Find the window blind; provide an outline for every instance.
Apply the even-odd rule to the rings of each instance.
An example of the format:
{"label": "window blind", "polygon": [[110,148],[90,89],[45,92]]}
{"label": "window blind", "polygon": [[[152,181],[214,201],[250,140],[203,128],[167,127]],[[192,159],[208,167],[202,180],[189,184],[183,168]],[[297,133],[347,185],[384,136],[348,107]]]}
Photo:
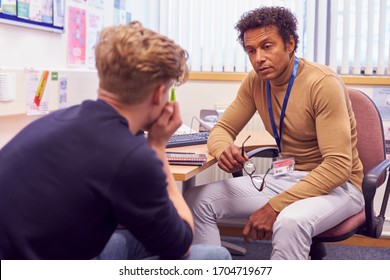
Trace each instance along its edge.
{"label": "window blind", "polygon": [[288,8],[297,16],[299,41],[297,52],[299,57],[325,64],[341,74],[390,75],[390,0],[261,0],[146,0],[142,1],[130,0],[130,5],[133,19],[142,21],[144,25],[173,39],[190,53],[188,63],[192,71],[217,72],[247,72],[251,70],[251,66],[247,57],[242,48],[237,41],[237,31],[233,28],[242,14],[261,5],[283,6]]}

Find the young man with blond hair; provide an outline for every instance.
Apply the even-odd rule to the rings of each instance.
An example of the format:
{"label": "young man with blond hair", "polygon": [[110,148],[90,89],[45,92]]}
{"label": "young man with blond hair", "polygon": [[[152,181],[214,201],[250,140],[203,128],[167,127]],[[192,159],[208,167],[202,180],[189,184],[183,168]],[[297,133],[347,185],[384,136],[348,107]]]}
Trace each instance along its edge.
{"label": "young man with blond hair", "polygon": [[184,83],[189,72],[186,63],[187,53],[170,39],[144,27],[138,22],[132,22],[127,25],[108,27],[102,31],[96,49],[96,63],[99,79],[98,100],[85,100],[81,104],[49,114],[27,126],[0,150],[0,259],[90,259],[94,258],[127,259],[159,258],[170,259],[229,259],[230,255],[224,248],[217,246],[191,246],[193,234],[193,219],[190,211],[177,187],[165,155],[166,142],[182,123],[178,104],[169,102],[169,90],[173,85]]}

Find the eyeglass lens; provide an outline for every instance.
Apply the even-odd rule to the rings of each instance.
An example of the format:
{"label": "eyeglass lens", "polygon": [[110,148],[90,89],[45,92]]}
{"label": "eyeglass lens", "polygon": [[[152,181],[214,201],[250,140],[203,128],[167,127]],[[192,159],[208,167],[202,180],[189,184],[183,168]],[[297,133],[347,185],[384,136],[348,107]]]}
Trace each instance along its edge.
{"label": "eyeglass lens", "polygon": [[258,191],[262,191],[266,185],[265,178],[271,169],[268,169],[264,175],[263,177],[259,175],[253,175],[256,169],[254,163],[252,162],[247,162],[244,166],[244,170],[250,177],[253,185]]}
{"label": "eyeglass lens", "polygon": [[253,174],[256,170],[255,164],[251,161],[249,160],[246,162],[245,163],[243,167],[245,172],[249,175]]}
{"label": "eyeglass lens", "polygon": [[252,182],[255,187],[260,191],[263,189],[264,185],[264,181],[262,177],[260,176],[253,176],[252,178]]}

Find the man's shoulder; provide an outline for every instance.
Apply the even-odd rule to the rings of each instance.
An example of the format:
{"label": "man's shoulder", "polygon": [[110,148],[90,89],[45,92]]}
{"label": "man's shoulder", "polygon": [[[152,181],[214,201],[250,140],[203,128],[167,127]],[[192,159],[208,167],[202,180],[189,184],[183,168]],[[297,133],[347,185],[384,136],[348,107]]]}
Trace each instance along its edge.
{"label": "man's shoulder", "polygon": [[302,61],[302,70],[305,74],[309,74],[313,76],[323,77],[326,76],[333,76],[338,77],[337,73],[334,71],[329,67],[323,64],[306,60],[307,59],[301,59]]}
{"label": "man's shoulder", "polygon": [[340,78],[338,74],[329,67],[323,64],[306,60],[301,58],[302,62],[301,65],[300,63],[301,69],[298,73],[297,79],[298,78],[303,78],[305,82],[306,86],[309,82],[314,84],[328,82],[335,83],[333,82],[339,83],[343,83],[342,79]]}
{"label": "man's shoulder", "polygon": [[245,84],[251,87],[252,86],[255,84],[263,83],[264,81],[261,80],[257,74],[255,70],[254,71],[253,69],[248,72],[243,81],[242,84],[245,85]]}
{"label": "man's shoulder", "polygon": [[252,69],[248,72],[247,77],[248,79],[253,80],[257,80],[261,81],[261,79],[259,79],[259,77],[254,69]]}

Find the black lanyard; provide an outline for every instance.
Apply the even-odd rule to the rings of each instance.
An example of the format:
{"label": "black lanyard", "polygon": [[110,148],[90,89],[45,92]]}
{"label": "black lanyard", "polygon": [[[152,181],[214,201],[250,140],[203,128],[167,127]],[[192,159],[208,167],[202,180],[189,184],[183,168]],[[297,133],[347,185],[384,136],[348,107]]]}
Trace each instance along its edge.
{"label": "black lanyard", "polygon": [[279,153],[280,155],[281,153],[281,144],[283,125],[284,118],[287,105],[290,93],[295,79],[298,68],[299,60],[296,56],[295,58],[293,72],[292,72],[288,85],[284,99],[283,105],[280,118],[279,131],[279,133],[278,133],[275,122],[272,109],[271,102],[271,89],[270,82],[268,81],[266,82],[267,98],[268,106],[268,110],[272,127],[273,133],[278,147]]}

